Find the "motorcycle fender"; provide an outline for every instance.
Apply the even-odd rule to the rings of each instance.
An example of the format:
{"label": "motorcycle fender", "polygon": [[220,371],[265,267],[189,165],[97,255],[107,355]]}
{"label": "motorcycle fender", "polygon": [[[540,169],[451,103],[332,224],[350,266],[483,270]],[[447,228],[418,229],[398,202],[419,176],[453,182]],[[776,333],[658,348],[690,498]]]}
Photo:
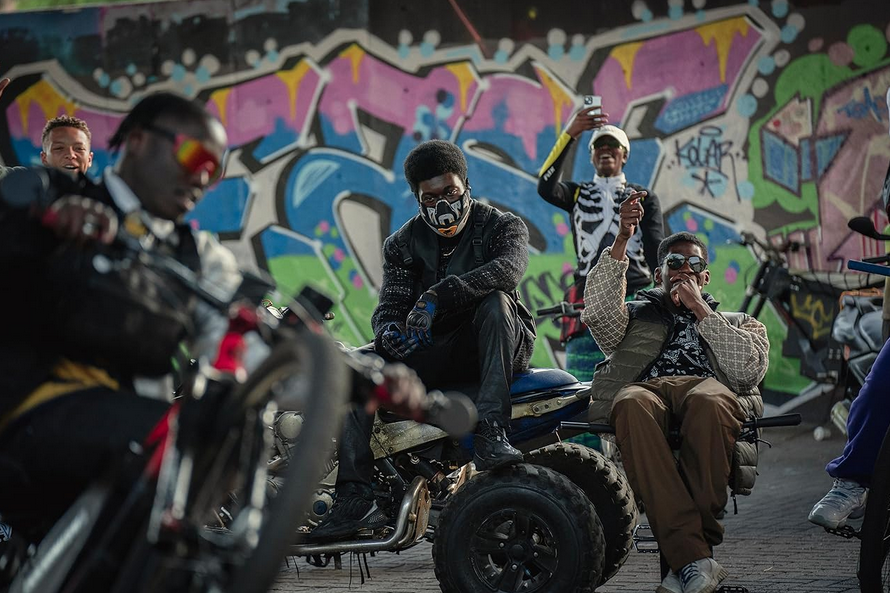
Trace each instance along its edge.
{"label": "motorcycle fender", "polygon": [[416,447],[431,442],[448,437],[446,432],[432,425],[418,423],[414,421],[408,420],[389,423],[385,423],[375,420],[371,441],[371,448],[375,459],[377,459]]}

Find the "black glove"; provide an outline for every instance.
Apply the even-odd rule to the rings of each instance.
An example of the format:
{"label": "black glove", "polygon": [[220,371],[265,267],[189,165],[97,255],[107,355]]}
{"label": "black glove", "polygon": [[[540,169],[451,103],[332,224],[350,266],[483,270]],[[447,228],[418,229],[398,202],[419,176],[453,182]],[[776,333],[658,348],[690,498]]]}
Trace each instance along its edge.
{"label": "black glove", "polygon": [[411,354],[419,345],[416,340],[409,338],[407,332],[404,327],[400,324],[393,322],[388,325],[381,336],[381,343],[384,349],[394,358],[398,360],[402,360]]}
{"label": "black glove", "polygon": [[431,329],[437,305],[437,296],[435,292],[430,291],[426,291],[416,303],[414,307],[407,316],[406,325],[408,336],[418,342],[420,346],[427,347],[433,344]]}

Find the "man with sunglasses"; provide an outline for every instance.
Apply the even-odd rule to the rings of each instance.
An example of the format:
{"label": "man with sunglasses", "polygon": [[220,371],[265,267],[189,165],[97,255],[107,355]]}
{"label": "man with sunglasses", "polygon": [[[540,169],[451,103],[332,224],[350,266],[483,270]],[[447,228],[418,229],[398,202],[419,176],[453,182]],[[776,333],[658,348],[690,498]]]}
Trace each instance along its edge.
{"label": "man with sunglasses", "polygon": [[[510,420],[510,386],[513,373],[526,369],[534,348],[535,328],[531,315],[518,298],[516,289],[528,265],[528,231],[521,219],[510,213],[503,213],[471,198],[466,159],[459,147],[449,141],[433,140],[417,145],[405,159],[403,172],[420,211],[384,242],[383,280],[379,293],[379,303],[372,316],[375,352],[389,361],[401,361],[414,370],[427,387],[440,388],[478,384],[478,388],[468,393],[475,403],[479,420],[473,440],[475,469],[482,471],[521,461],[523,455],[509,444],[506,433]],[[336,488],[337,498],[329,516],[311,535],[315,540],[341,540],[385,525],[388,519],[375,503],[371,483],[374,462],[370,444],[373,417],[358,409],[347,416],[339,446],[339,467]]]}
{"label": "man with sunglasses", "polygon": [[98,184],[51,169],[11,171],[0,183],[0,273],[7,283],[0,295],[1,310],[16,311],[27,301],[40,315],[7,315],[0,350],[0,462],[9,471],[0,490],[0,509],[18,531],[35,540],[55,521],[86,485],[103,474],[128,449],[130,442],[141,442],[168,407],[164,380],[182,338],[189,337],[194,354],[211,353],[226,327],[227,320],[182,288],[169,283],[159,286],[139,275],[139,263],[113,242],[119,227],[139,237],[144,247],[173,257],[225,294],[232,295],[242,279],[233,254],[205,234],[199,234],[183,221],[213,180],[220,176],[227,140],[223,126],[199,104],[169,92],[144,97],[124,118],[109,144],[121,153],[115,167],[106,171]]}
{"label": "man with sunglasses", "polygon": [[[643,219],[628,243],[627,291],[629,295],[651,285],[653,271],[657,265],[657,247],[664,235],[660,205],[657,195],[642,186],[628,182],[623,169],[630,155],[629,141],[623,130],[608,123],[609,114],[585,107],[576,113],[559,137],[539,173],[538,193],[544,200],[569,213],[577,263],[572,282],[564,298],[569,303],[583,303],[584,280],[604,248],[610,245],[619,231],[618,205],[631,197],[645,200],[646,207]],[[565,318],[562,325],[561,340],[566,346],[566,369],[580,379],[591,380],[596,364],[605,357],[578,318]],[[591,180],[578,182],[562,181],[562,170],[573,146],[582,133],[593,130],[588,147],[595,173]]]}
{"label": "man with sunglasses", "polygon": [[[628,242],[644,214],[642,201],[633,197],[620,205],[620,231],[587,276],[582,319],[607,357],[599,366],[593,380],[592,421],[608,420],[616,429],[616,438],[631,486],[646,505],[647,518],[670,569],[657,593],[711,593],[728,574],[712,557],[712,548],[723,541],[723,528],[718,519],[723,516],[731,474],[733,493],[748,494],[753,484],[756,447],[736,440],[746,417],[762,415],[763,404],[757,387],[767,370],[769,345],[764,325],[746,314],[717,312],[718,303],[701,289],[709,282],[707,246],[688,231],[669,235],[658,248],[659,267],[655,271],[656,288],[638,292],[634,301],[625,302]],[[668,437],[674,424],[679,422],[679,455],[676,461]]]}

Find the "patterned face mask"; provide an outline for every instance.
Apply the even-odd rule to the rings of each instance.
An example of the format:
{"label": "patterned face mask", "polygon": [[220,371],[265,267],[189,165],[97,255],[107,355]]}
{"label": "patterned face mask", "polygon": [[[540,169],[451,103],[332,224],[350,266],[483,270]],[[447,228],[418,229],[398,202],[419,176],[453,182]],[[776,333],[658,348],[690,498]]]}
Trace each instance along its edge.
{"label": "patterned face mask", "polygon": [[458,199],[452,202],[443,197],[431,205],[423,203],[418,204],[421,217],[435,232],[445,237],[453,237],[462,230],[468,218],[470,207],[470,192],[469,187]]}

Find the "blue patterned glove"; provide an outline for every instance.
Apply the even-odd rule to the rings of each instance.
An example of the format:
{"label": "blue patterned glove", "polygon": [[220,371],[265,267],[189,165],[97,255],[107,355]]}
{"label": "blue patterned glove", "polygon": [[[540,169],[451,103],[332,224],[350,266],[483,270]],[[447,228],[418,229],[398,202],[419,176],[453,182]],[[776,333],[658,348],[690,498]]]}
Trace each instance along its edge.
{"label": "blue patterned glove", "polygon": [[431,291],[425,291],[407,317],[406,326],[409,338],[416,339],[420,346],[426,347],[431,346],[433,342],[431,333],[431,329],[437,305],[437,296],[435,292]]}
{"label": "blue patterned glove", "polygon": [[397,323],[389,323],[381,337],[381,342],[383,347],[391,356],[397,360],[403,360],[419,347],[419,345],[416,340],[409,338],[404,327]]}

